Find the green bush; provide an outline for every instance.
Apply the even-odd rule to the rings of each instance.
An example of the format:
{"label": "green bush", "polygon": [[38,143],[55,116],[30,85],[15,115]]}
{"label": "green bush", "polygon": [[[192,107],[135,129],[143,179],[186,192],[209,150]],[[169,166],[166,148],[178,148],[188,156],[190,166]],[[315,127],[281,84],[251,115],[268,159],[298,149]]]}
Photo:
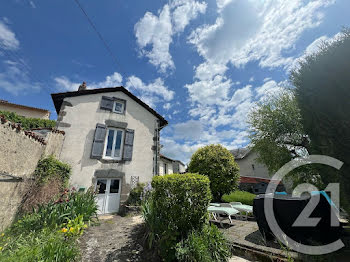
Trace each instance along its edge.
{"label": "green bush", "polygon": [[205,225],[202,230],[193,231],[189,234],[187,238],[183,240],[176,245],[176,257],[178,261],[183,262],[223,262],[227,261],[231,254],[229,248],[225,239],[221,233],[216,226],[212,225]]}
{"label": "green bush", "polygon": [[54,128],[56,125],[56,121],[52,120],[43,119],[37,118],[27,118],[19,115],[13,112],[4,111],[0,111],[0,115],[4,116],[7,120],[11,122],[20,124],[21,125],[23,129],[28,130],[36,128]]}
{"label": "green bush", "polygon": [[25,234],[15,235],[7,234],[0,237],[0,261],[7,262],[16,262],[39,261],[60,261],[64,262],[77,261],[79,257],[79,249],[75,242],[75,238],[67,238],[62,234],[48,228],[37,231],[32,231]]}
{"label": "green bush", "polygon": [[239,168],[237,164],[234,160],[233,156],[227,149],[220,145],[209,145],[199,149],[192,155],[191,160],[188,167],[189,172],[193,173],[197,173],[208,176],[210,180],[210,188],[213,195],[214,201],[220,201],[222,195],[230,193],[233,190],[238,187],[239,173]]}
{"label": "green bush", "polygon": [[253,194],[245,191],[234,191],[229,194],[227,194],[222,197],[222,201],[225,202],[229,203],[230,202],[241,202],[242,204],[249,205],[253,205],[254,198],[257,196]]}
{"label": "green bush", "polygon": [[173,174],[165,176],[157,176],[153,178],[152,183],[153,190],[151,195],[143,206],[143,214],[149,231],[148,236],[149,243],[156,242],[158,250],[162,258],[169,262],[175,260],[175,247],[177,243],[187,236],[189,232],[196,229],[200,230],[208,220],[208,215],[207,208],[211,199],[211,195],[208,177],[196,174]]}
{"label": "green bush", "polygon": [[86,193],[78,192],[74,190],[70,191],[66,190],[57,201],[52,201],[45,205],[41,205],[30,214],[26,214],[11,226],[9,230],[13,233],[19,234],[25,232],[29,232],[35,230],[39,230],[45,227],[54,228],[61,227],[65,223],[82,215],[84,223],[92,219],[97,217],[97,206],[94,193],[90,188]]}
{"label": "green bush", "polygon": [[56,177],[62,180],[62,182],[67,183],[71,173],[71,167],[67,164],[63,163],[55,158],[53,155],[47,157],[40,160],[39,160],[38,164],[34,173],[34,176],[42,183],[46,182],[49,178]]}
{"label": "green bush", "polygon": [[141,204],[141,197],[143,192],[144,186],[145,188],[145,183],[138,183],[136,187],[131,190],[128,198],[127,203],[129,205],[137,205],[137,206]]}

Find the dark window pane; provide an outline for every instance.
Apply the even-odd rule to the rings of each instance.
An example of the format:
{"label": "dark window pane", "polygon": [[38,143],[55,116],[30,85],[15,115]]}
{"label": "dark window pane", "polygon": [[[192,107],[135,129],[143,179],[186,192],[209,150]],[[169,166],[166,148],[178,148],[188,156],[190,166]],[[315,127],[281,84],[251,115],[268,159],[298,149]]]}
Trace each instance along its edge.
{"label": "dark window pane", "polygon": [[118,193],[119,191],[119,180],[117,179],[112,179],[111,182],[110,189],[110,193]]}
{"label": "dark window pane", "polygon": [[115,112],[119,112],[122,113],[123,111],[123,104],[119,102],[115,102],[115,106],[114,110]]}
{"label": "dark window pane", "polygon": [[105,194],[106,188],[107,180],[103,179],[102,181],[102,179],[98,179],[97,182],[97,190],[98,194]]}
{"label": "dark window pane", "polygon": [[106,154],[104,155],[108,156],[111,156],[112,152],[113,141],[114,135],[114,130],[109,130],[108,133],[107,145],[106,150]]}
{"label": "dark window pane", "polygon": [[114,156],[116,157],[120,157],[121,152],[120,148],[121,150],[122,136],[122,131],[118,130],[117,133],[116,138],[115,149]]}

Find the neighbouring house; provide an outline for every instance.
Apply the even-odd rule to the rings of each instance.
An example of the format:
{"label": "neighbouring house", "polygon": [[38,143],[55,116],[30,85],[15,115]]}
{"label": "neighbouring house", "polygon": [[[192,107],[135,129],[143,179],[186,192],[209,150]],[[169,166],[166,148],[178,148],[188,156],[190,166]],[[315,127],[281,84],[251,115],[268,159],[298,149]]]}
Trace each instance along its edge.
{"label": "neighbouring house", "polygon": [[36,118],[45,119],[49,119],[50,117],[50,112],[49,110],[33,107],[18,104],[7,102],[9,101],[4,100],[0,100],[0,111],[7,111],[16,113],[21,116],[25,117]]}
{"label": "neighbouring house", "polygon": [[160,155],[158,165],[158,174],[161,175],[177,173],[185,173],[185,166],[181,161],[172,159],[161,154]]}
{"label": "neighbouring house", "polygon": [[131,188],[139,182],[146,182],[151,181],[152,177],[157,174],[159,154],[159,131],[169,123],[159,114],[138,98],[123,87],[92,89],[86,89],[83,84],[78,91],[73,92],[57,93],[51,95],[58,115],[57,127],[65,132],[65,141],[59,158],[72,166],[72,173],[70,184],[80,190],[85,190],[91,187],[97,189],[99,212],[104,213],[118,212],[120,204],[126,201]]}
{"label": "neighbouring house", "polygon": [[[266,192],[267,187],[271,180],[272,174],[268,170],[268,168],[264,164],[257,161],[258,156],[256,152],[250,148],[246,147],[247,148],[241,148],[235,149],[230,151],[235,158],[235,162],[239,165],[240,171],[240,184],[239,186],[241,190],[248,191],[255,194],[261,194]],[[286,191],[282,183],[280,183],[277,188],[277,191]]]}

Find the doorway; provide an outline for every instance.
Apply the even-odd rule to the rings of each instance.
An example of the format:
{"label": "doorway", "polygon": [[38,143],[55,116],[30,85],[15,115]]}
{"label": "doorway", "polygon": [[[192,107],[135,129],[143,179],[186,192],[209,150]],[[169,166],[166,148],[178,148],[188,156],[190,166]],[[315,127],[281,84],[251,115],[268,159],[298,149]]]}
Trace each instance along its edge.
{"label": "doorway", "polygon": [[121,183],[120,179],[110,178],[98,178],[96,181],[97,200],[98,210],[98,214],[101,214],[114,213],[119,211],[120,197],[120,191]]}

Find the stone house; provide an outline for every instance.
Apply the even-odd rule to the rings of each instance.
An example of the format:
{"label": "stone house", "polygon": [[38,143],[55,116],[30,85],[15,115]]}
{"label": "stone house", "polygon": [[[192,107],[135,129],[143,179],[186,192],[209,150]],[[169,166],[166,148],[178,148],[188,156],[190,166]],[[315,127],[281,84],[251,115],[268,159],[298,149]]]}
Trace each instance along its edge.
{"label": "stone house", "polygon": [[33,118],[48,119],[50,118],[50,112],[49,110],[33,107],[18,104],[7,102],[9,101],[4,100],[0,100],[0,111],[7,111],[16,113],[21,116]]}
{"label": "stone house", "polygon": [[91,187],[98,190],[98,204],[100,213],[109,213],[118,212],[120,203],[126,201],[131,187],[135,186],[139,182],[146,182],[151,181],[152,177],[157,174],[157,166],[159,147],[159,132],[168,122],[154,110],[123,87],[91,89],[79,88],[80,91],[51,94],[58,116],[57,127],[65,132],[65,138],[60,156],[61,160],[72,166],[72,174],[70,184],[80,190],[85,190]]}
{"label": "stone house", "polygon": [[185,166],[181,161],[172,159],[161,154],[160,155],[158,163],[158,174],[161,175],[177,173],[185,173]]}

